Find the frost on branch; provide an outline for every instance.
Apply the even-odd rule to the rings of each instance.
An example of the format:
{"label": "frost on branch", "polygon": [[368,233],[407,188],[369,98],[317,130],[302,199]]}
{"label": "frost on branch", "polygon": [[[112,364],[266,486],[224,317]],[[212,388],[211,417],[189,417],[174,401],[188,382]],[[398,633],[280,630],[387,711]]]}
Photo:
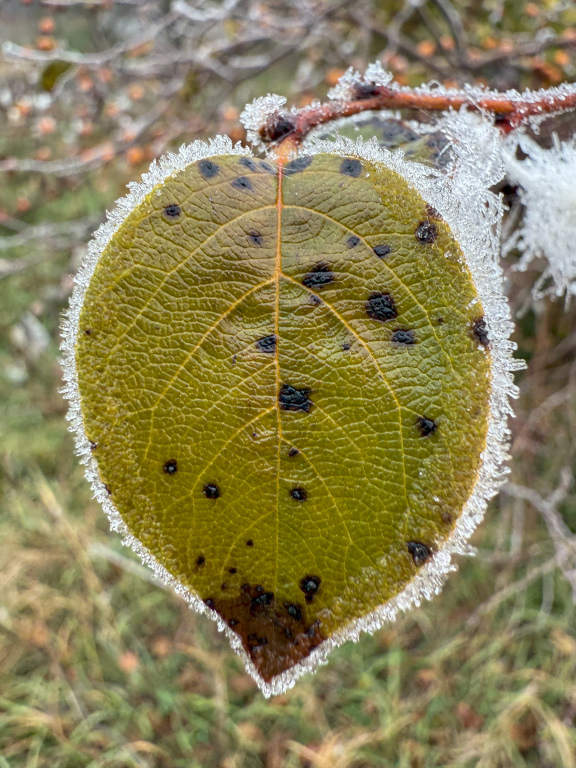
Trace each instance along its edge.
{"label": "frost on branch", "polygon": [[[520,199],[524,206],[524,216],[520,227],[502,248],[506,253],[517,247],[522,255],[518,269],[525,270],[534,258],[543,257],[549,262],[534,286],[533,297],[538,298],[551,294],[558,297],[565,295],[567,300],[576,293],[576,140],[561,142],[555,135],[552,149],[544,149],[526,135],[513,136],[507,144],[503,153],[507,175],[511,182],[518,185]],[[517,146],[528,156],[520,161],[516,152]]]}

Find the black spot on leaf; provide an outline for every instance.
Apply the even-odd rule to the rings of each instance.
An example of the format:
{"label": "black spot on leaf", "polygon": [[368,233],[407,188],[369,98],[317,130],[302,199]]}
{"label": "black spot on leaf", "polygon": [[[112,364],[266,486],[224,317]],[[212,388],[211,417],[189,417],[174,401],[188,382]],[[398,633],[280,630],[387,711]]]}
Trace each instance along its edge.
{"label": "black spot on leaf", "polygon": [[300,487],[295,487],[290,492],[290,496],[297,501],[301,502],[307,500],[307,493],[305,489]]}
{"label": "black spot on leaf", "polygon": [[220,494],[218,486],[214,484],[205,484],[203,491],[204,495],[209,499],[217,499]]}
{"label": "black spot on leaf", "polygon": [[206,560],[205,556],[203,555],[201,555],[197,557],[196,561],[196,565],[198,566],[202,566],[205,564]]}
{"label": "black spot on leaf", "polygon": [[163,213],[166,218],[170,220],[175,220],[179,218],[182,212],[181,207],[175,204],[172,204],[164,208]]}
{"label": "black spot on leaf", "polygon": [[205,159],[198,161],[198,168],[200,173],[205,179],[209,179],[214,177],[218,174],[220,169],[218,165],[212,161]]}
{"label": "black spot on leaf", "polygon": [[373,250],[376,255],[380,258],[384,258],[391,253],[391,247],[386,244],[382,244],[374,247]]}
{"label": "black spot on leaf", "polygon": [[416,566],[422,566],[432,556],[432,550],[423,543],[415,541],[409,541],[407,544],[407,548]]}
{"label": "black spot on leaf", "polygon": [[351,346],[351,342],[345,342],[341,344],[343,350],[346,351],[350,350]]}
{"label": "black spot on leaf", "polygon": [[398,313],[393,299],[391,295],[386,293],[373,293],[369,298],[365,308],[367,314],[370,318],[384,322],[396,318]]}
{"label": "black spot on leaf", "polygon": [[245,167],[251,171],[256,172],[258,171],[258,166],[256,162],[252,158],[246,157],[241,157],[238,163]]}
{"label": "black spot on leaf", "polygon": [[308,397],[310,390],[306,389],[299,390],[289,385],[282,384],[279,394],[279,402],[281,409],[289,411],[302,411],[309,412],[312,403]]}
{"label": "black spot on leaf", "polygon": [[255,230],[250,230],[247,234],[248,238],[252,244],[257,245],[262,245],[263,241],[263,237]]}
{"label": "black spot on leaf", "polygon": [[300,172],[309,167],[313,160],[313,156],[308,156],[304,157],[300,157],[290,162],[285,165],[283,171],[284,175],[290,175],[295,173]]}
{"label": "black spot on leaf", "polygon": [[356,159],[350,158],[344,158],[341,163],[340,170],[342,174],[347,175],[351,177],[359,177],[362,171],[362,165],[360,161]]}
{"label": "black spot on leaf", "polygon": [[228,621],[228,625],[231,627],[237,626],[239,622],[238,619],[232,618],[231,617]]}
{"label": "black spot on leaf", "polygon": [[109,496],[112,495],[112,491],[109,485],[105,483],[103,484],[104,488]]}
{"label": "black spot on leaf", "polygon": [[471,329],[472,335],[474,339],[478,342],[484,347],[488,347],[489,345],[488,329],[485,320],[483,316],[477,318],[472,322]]}
{"label": "black spot on leaf", "polygon": [[91,327],[83,330],[86,335],[91,335],[92,331]]}
{"label": "black spot on leaf", "polygon": [[274,592],[265,592],[251,600],[250,611],[256,610],[261,607],[271,605],[274,601]]}
{"label": "black spot on leaf", "polygon": [[428,220],[423,220],[418,226],[415,233],[417,240],[422,244],[432,244],[437,238],[438,234],[436,225]]}
{"label": "black spot on leaf", "polygon": [[305,594],[305,600],[310,603],[317,592],[319,588],[321,581],[319,577],[312,575],[306,575],[300,582],[300,588]]}
{"label": "black spot on leaf", "polygon": [[324,262],[320,262],[312,268],[310,272],[305,275],[302,282],[304,286],[310,289],[318,289],[323,287],[334,281],[335,278],[328,265]]}
{"label": "black spot on leaf", "polygon": [[235,567],[230,567],[229,569],[228,567],[228,572],[233,575],[237,573],[237,568]]}
{"label": "black spot on leaf", "polygon": [[163,470],[168,474],[172,474],[176,473],[177,469],[177,460],[175,459],[171,459],[167,461],[166,461],[163,466]]}
{"label": "black spot on leaf", "polygon": [[412,345],[415,343],[415,339],[414,332],[410,330],[399,329],[392,334],[392,341],[399,345]]}
{"label": "black spot on leaf", "polygon": [[256,341],[256,346],[261,352],[268,353],[274,353],[276,349],[276,337],[274,334],[262,338]]}
{"label": "black spot on leaf", "polygon": [[91,451],[97,450],[98,444],[92,441],[89,441],[89,446]]}
{"label": "black spot on leaf", "polygon": [[241,191],[253,191],[253,186],[249,179],[244,176],[241,176],[236,178],[231,182],[231,186]]}
{"label": "black spot on leaf", "polygon": [[353,248],[357,246],[360,242],[360,237],[359,237],[355,235],[351,235],[346,242],[347,247],[349,248]]}
{"label": "black spot on leaf", "polygon": [[251,547],[255,546],[254,545],[254,541],[251,539],[250,539],[246,541],[246,546]]}
{"label": "black spot on leaf", "polygon": [[297,621],[302,621],[302,613],[301,609],[298,605],[294,604],[285,603],[284,606],[288,614]]}
{"label": "black spot on leaf", "polygon": [[214,609],[215,605],[215,600],[212,598],[208,598],[204,600],[204,601],[207,607]]}
{"label": "black spot on leaf", "polygon": [[437,323],[440,325],[444,324],[444,322],[445,322],[443,317],[438,317],[437,319]]}
{"label": "black spot on leaf", "polygon": [[270,174],[275,175],[277,173],[274,167],[264,161],[260,161],[260,167],[265,171]]}
{"label": "black spot on leaf", "polygon": [[423,416],[418,419],[417,425],[422,436],[426,437],[435,432],[437,428],[437,424],[431,419],[427,417]]}
{"label": "black spot on leaf", "polygon": [[293,447],[291,447],[288,452],[288,456],[291,457],[293,457],[299,454],[299,450],[297,448]]}

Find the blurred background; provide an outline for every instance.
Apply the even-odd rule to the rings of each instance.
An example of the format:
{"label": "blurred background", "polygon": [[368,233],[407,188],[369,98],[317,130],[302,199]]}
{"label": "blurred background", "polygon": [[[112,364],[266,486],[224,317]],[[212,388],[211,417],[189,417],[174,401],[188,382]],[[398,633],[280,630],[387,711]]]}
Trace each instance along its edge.
{"label": "blurred background", "polygon": [[[576,9],[572,0],[221,0],[4,0],[0,1],[0,365],[0,768],[456,768],[574,768],[576,764],[576,495],[572,481],[576,451],[576,309],[560,300],[532,299],[531,290],[543,267],[536,260],[527,271],[515,271],[519,255],[512,250],[504,264],[520,355],[529,365],[517,378],[521,392],[512,426],[511,482],[491,504],[485,523],[474,536],[477,558],[461,558],[442,595],[373,635],[335,651],[328,666],[302,679],[289,694],[265,701],[211,621],[194,615],[182,601],[152,581],[150,573],[123,547],[89,492],[67,431],[58,360],[59,319],[90,236],[130,180],[137,179],[154,157],[192,140],[227,132],[235,141],[245,138],[237,117],[245,103],[270,91],[287,96],[291,104],[304,105],[326,93],[344,71],[380,59],[401,84],[416,85],[431,79],[450,85],[478,82],[497,88],[544,87],[576,79]],[[565,137],[574,133],[574,116],[546,120],[539,141],[546,147],[554,131]],[[518,200],[512,185],[501,186],[513,211]]]}

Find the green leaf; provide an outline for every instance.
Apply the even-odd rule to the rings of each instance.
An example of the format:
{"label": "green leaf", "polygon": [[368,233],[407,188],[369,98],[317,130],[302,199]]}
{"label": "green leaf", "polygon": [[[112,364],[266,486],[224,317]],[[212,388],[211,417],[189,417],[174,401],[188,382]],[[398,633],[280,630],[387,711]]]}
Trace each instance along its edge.
{"label": "green leaf", "polygon": [[129,531],[170,574],[234,632],[261,679],[268,683],[301,663],[326,640],[337,638],[401,593],[441,552],[476,484],[489,423],[491,356],[480,300],[459,246],[441,216],[394,170],[363,158],[318,154],[284,163],[232,155],[198,159],[154,187],[115,229],[94,268],[79,316],[75,354],[82,420],[100,480]]}

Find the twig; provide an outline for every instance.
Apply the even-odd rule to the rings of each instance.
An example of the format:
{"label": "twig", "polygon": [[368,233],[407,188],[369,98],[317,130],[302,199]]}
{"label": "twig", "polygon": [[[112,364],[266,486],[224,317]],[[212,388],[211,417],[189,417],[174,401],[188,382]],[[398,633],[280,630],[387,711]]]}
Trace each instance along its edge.
{"label": "twig", "polygon": [[470,89],[462,91],[454,89],[436,91],[429,88],[414,88],[358,83],[356,90],[351,96],[351,100],[333,101],[289,113],[279,111],[272,114],[259,130],[260,139],[266,143],[289,141],[295,145],[300,144],[308,133],[314,128],[325,123],[371,110],[392,110],[405,109],[439,111],[459,110],[462,106],[477,111],[492,112],[500,129],[506,133],[526,122],[530,117],[556,114],[576,109],[576,88],[569,86],[524,93],[481,90],[475,92]]}

